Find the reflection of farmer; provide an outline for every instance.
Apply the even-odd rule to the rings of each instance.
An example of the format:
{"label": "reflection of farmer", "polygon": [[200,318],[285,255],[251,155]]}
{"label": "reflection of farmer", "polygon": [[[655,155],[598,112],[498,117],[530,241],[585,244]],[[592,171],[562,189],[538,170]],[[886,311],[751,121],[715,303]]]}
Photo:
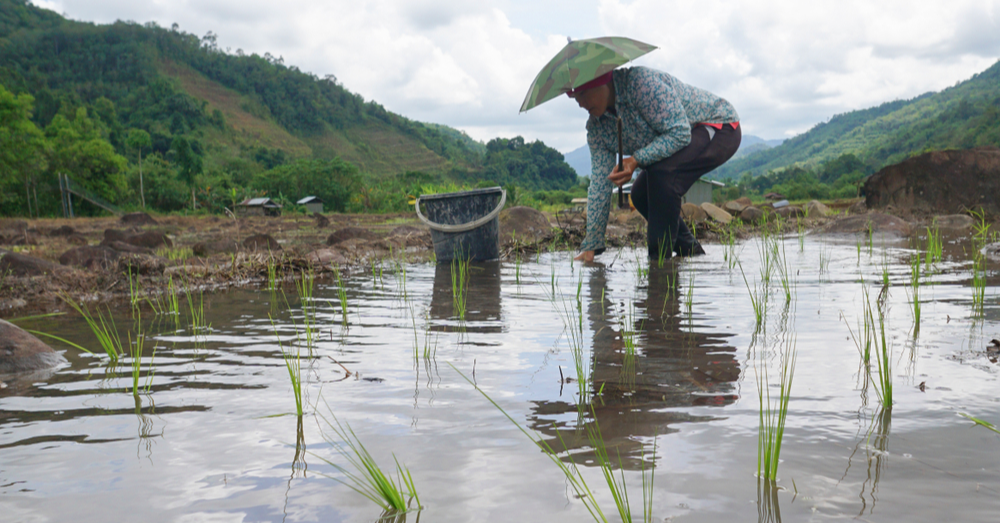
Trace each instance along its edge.
{"label": "reflection of farmer", "polygon": [[[669,74],[645,67],[617,68],[568,92],[591,115],[587,123],[588,143],[592,158],[592,173],[587,206],[587,233],[576,259],[588,261],[605,250],[605,233],[610,209],[613,183],[619,186],[630,181],[636,168],[641,169],[633,185],[631,195],[633,205],[647,220],[648,253],[651,258],[670,257],[674,252],[682,256],[705,253],[680,217],[681,199],[697,179],[726,162],[738,149],[741,139],[737,112],[729,102],[704,90],[684,84]],[[622,150],[626,156],[621,171],[615,163],[618,149],[617,117],[621,118],[623,126]]]}

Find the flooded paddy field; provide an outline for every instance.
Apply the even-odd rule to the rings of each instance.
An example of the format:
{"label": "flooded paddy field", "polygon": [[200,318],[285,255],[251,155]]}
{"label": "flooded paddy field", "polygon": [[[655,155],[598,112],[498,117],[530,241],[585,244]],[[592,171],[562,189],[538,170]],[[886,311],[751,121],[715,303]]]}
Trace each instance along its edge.
{"label": "flooded paddy field", "polygon": [[[596,266],[573,264],[570,253],[551,253],[516,261],[456,266],[391,262],[326,283],[178,296],[177,315],[169,305],[144,303],[111,311],[124,348],[144,345],[137,367],[127,353],[113,365],[79,313],[18,322],[92,349],[92,355],[47,338],[69,361],[51,372],[10,380],[0,394],[0,519],[7,521],[106,521],[109,514],[133,514],[144,521],[379,521],[384,509],[351,488],[344,424],[391,477],[398,463],[408,470],[417,494],[408,513],[386,513],[386,521],[577,521],[622,519],[599,463],[606,454],[614,481],[626,486],[634,520],[643,520],[644,507],[654,521],[995,521],[1000,508],[1000,435],[960,414],[1000,424],[999,350],[990,350],[991,339],[1000,338],[1000,283],[996,266],[978,258],[968,244],[944,244],[939,258],[922,238],[906,240],[792,236],[708,246],[708,255],[659,263],[645,260],[645,249],[609,251]],[[780,407],[787,400],[777,471],[766,475],[758,461],[762,427]],[[297,416],[296,380],[303,414]]]}

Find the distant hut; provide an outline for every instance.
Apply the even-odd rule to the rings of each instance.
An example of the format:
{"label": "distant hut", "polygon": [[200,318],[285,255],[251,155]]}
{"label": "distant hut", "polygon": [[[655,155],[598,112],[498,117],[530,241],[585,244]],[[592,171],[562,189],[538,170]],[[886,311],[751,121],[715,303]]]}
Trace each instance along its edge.
{"label": "distant hut", "polygon": [[764,199],[773,201],[782,200],[786,199],[787,198],[783,195],[779,193],[773,192],[771,192],[764,195]]}
{"label": "distant hut", "polygon": [[713,189],[716,187],[726,187],[726,185],[718,181],[698,179],[691,187],[688,191],[682,198],[682,202],[700,205],[703,203],[713,203]]}
{"label": "distant hut", "polygon": [[307,213],[316,214],[322,214],[323,210],[323,204],[322,200],[315,196],[308,196],[303,198],[296,202],[298,205],[302,205],[306,207]]}
{"label": "distant hut", "polygon": [[250,216],[280,216],[281,212],[281,205],[266,197],[246,199],[238,205],[238,211],[241,215]]}

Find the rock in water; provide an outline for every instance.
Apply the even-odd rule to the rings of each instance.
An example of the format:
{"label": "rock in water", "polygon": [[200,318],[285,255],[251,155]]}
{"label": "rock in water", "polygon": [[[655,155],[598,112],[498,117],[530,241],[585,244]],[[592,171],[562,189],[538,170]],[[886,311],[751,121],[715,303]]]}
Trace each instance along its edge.
{"label": "rock in water", "polygon": [[529,244],[547,240],[554,236],[553,228],[546,217],[541,211],[528,207],[518,206],[504,210],[499,217],[500,234],[506,242],[514,238],[519,242]]}
{"label": "rock in water", "polygon": [[53,367],[64,361],[63,357],[39,339],[13,324],[0,319],[0,374],[10,374],[35,371]]}
{"label": "rock in water", "polygon": [[730,223],[733,218],[731,214],[713,204],[705,202],[701,204],[701,208],[714,220],[721,223],[726,224]]}

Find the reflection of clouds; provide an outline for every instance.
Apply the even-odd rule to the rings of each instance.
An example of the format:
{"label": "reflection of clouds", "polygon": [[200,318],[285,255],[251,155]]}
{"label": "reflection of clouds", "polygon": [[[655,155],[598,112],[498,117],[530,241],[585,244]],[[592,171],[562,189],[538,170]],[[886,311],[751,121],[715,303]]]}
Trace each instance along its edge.
{"label": "reflection of clouds", "polygon": [[[620,455],[625,467],[633,470],[641,468],[642,446],[640,439],[677,431],[677,423],[712,421],[712,416],[695,416],[680,410],[689,407],[729,405],[737,399],[734,383],[740,375],[740,367],[735,357],[735,349],[724,344],[725,335],[681,331],[685,320],[680,313],[675,287],[677,267],[671,263],[663,268],[651,268],[646,299],[635,303],[636,313],[630,328],[636,331],[636,350],[633,358],[624,349],[613,305],[610,300],[599,301],[607,284],[605,269],[601,267],[591,270],[588,282],[590,300],[586,312],[593,335],[592,354],[592,388],[601,395],[581,399],[589,404],[589,410],[579,424],[598,423],[611,457]],[[568,414],[577,414],[577,405],[567,402],[536,402],[529,423],[536,431],[550,437],[547,441],[556,452],[571,451],[585,462],[593,458],[586,432],[574,423],[566,422]]]}

